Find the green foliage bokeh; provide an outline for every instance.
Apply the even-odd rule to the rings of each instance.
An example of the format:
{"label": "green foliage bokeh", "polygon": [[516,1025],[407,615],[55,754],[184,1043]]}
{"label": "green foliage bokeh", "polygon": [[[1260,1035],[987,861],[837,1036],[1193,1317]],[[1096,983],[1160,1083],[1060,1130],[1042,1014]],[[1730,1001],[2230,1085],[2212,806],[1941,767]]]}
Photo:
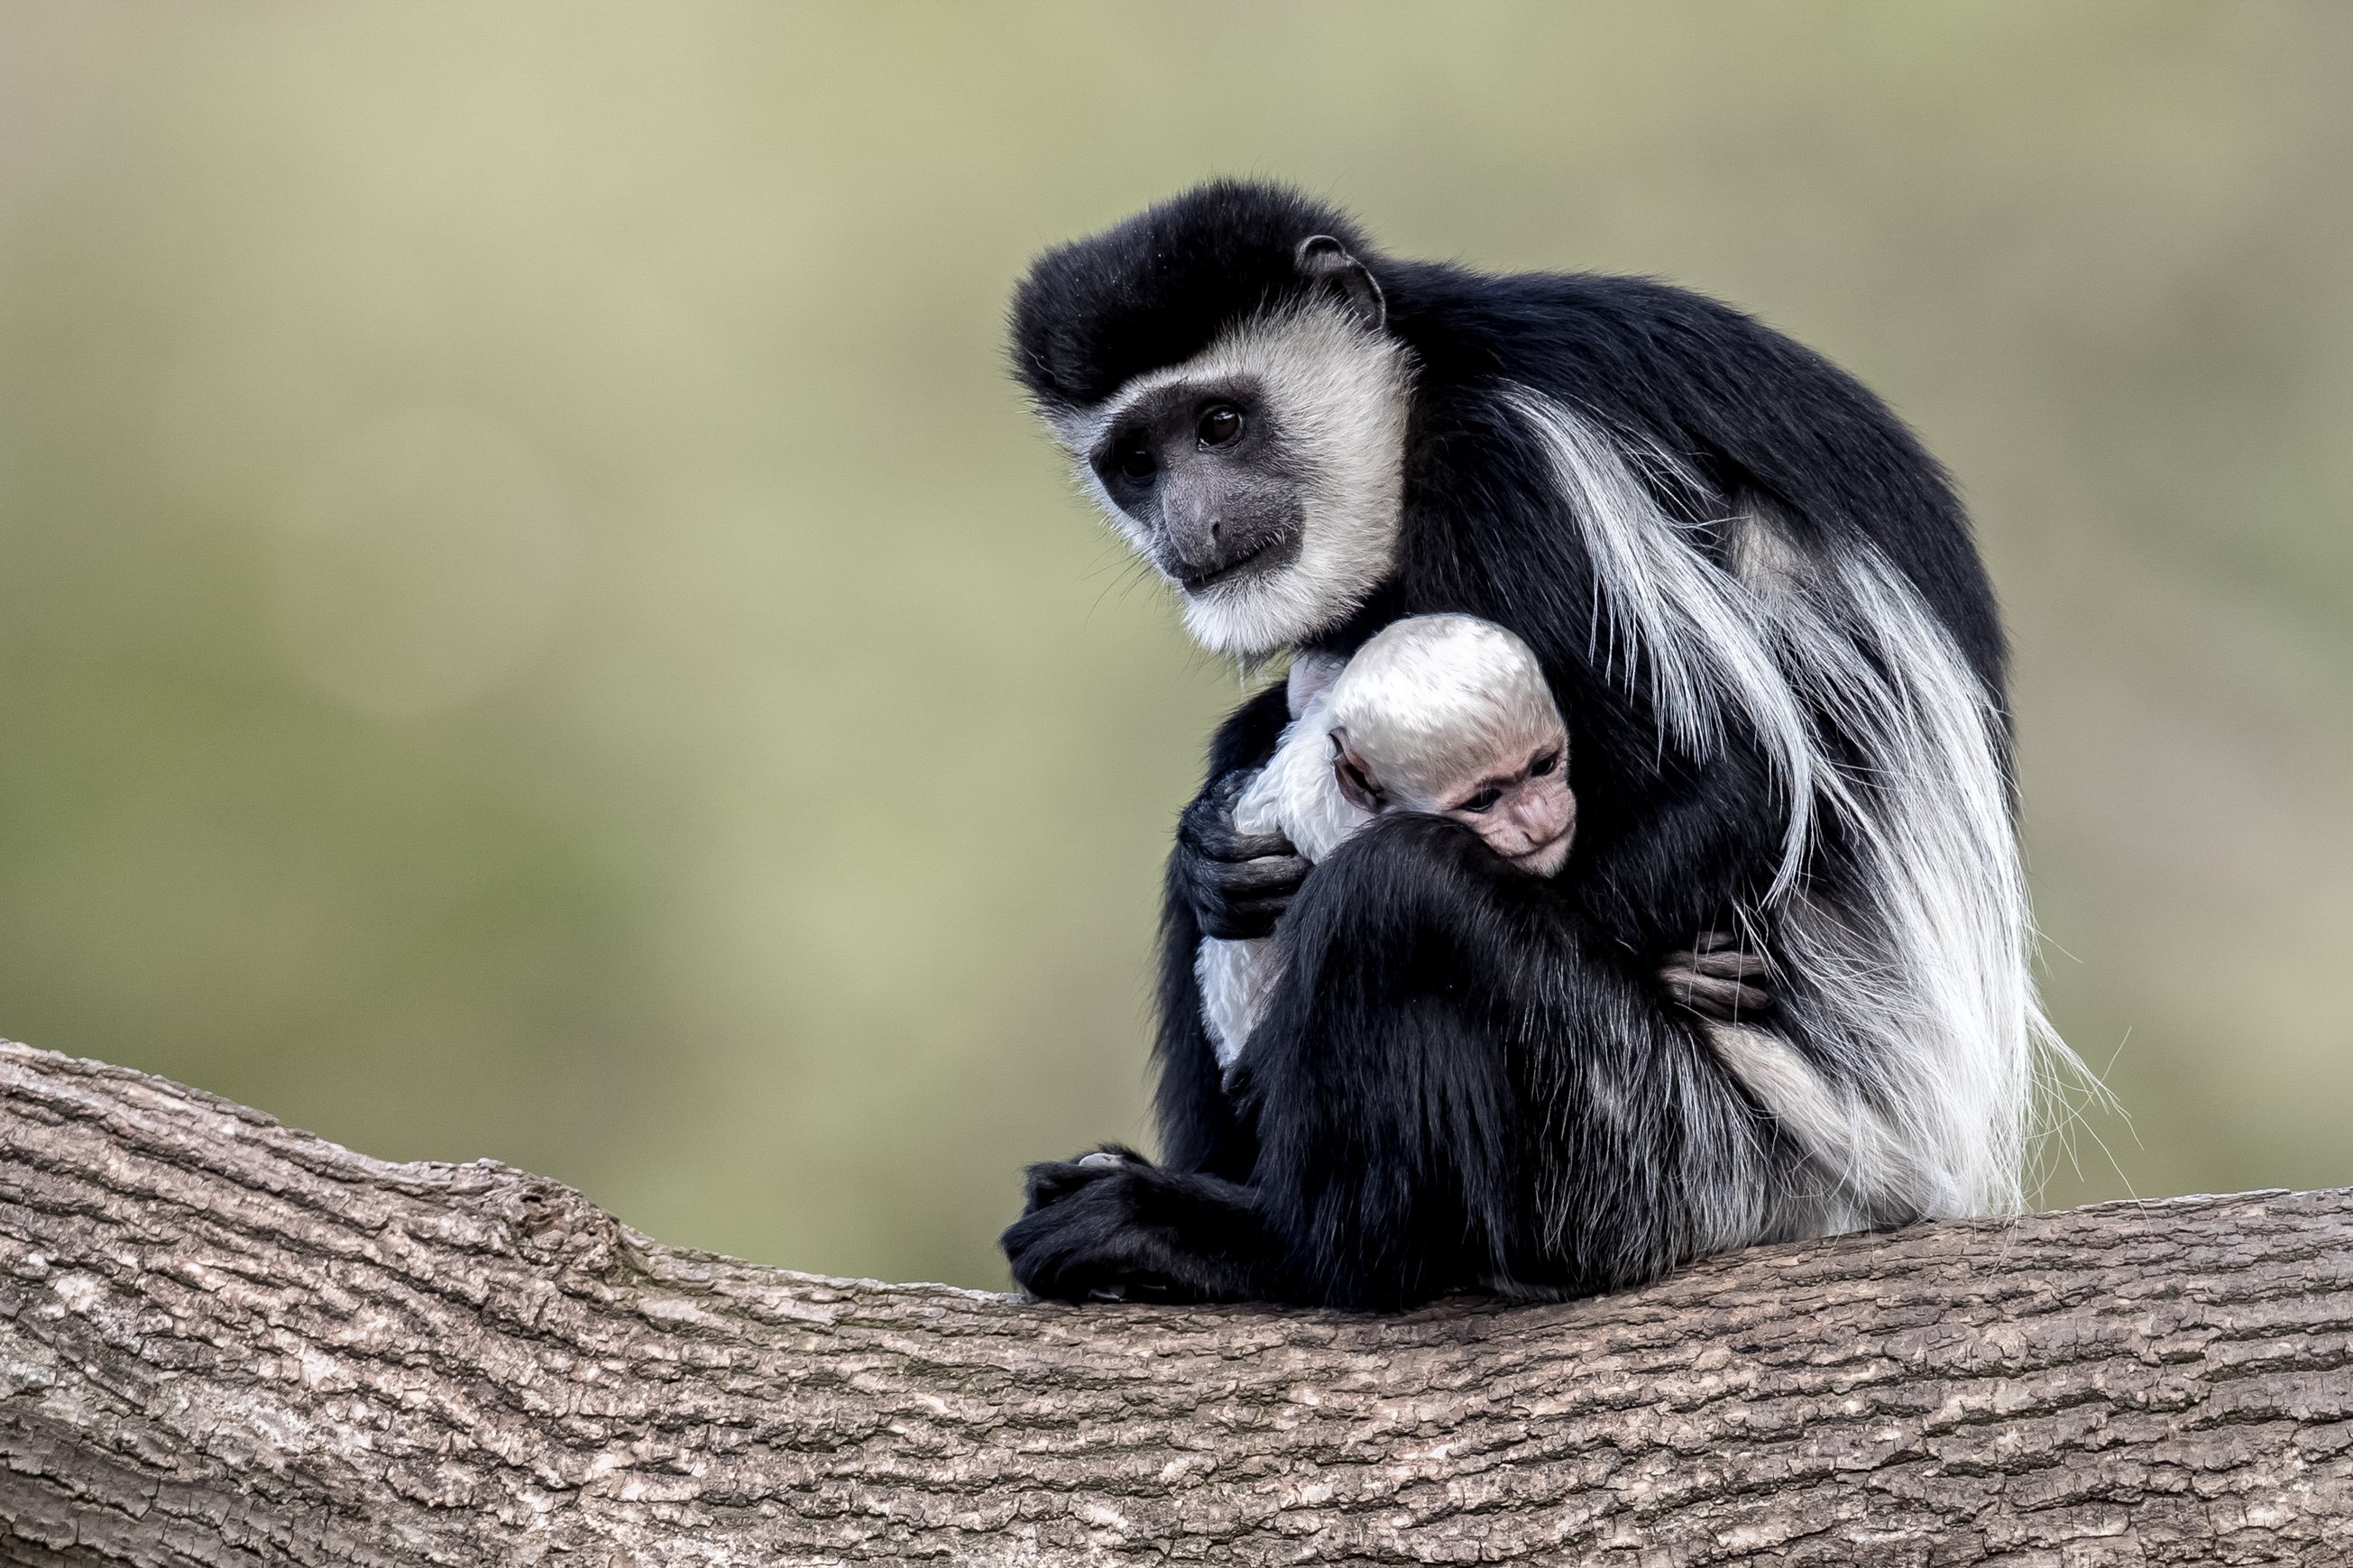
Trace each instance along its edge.
{"label": "green foliage bokeh", "polygon": [[994,1284],[1020,1162],[1144,1131],[1145,978],[1160,853],[1237,671],[1200,656],[1075,497],[1001,372],[1002,305],[1029,255],[1212,172],[1277,174],[1346,202],[1398,251],[1663,275],[1750,308],[1858,371],[1914,420],[1968,489],[2013,626],[2027,820],[2055,1016],[2131,1113],[2081,1127],[2049,1198],[2352,1181],[2353,607],[2353,18],[2333,5],[423,5],[0,8],[0,1034],[171,1074],[385,1157],[502,1158],[565,1179],[662,1237],[819,1270]]}

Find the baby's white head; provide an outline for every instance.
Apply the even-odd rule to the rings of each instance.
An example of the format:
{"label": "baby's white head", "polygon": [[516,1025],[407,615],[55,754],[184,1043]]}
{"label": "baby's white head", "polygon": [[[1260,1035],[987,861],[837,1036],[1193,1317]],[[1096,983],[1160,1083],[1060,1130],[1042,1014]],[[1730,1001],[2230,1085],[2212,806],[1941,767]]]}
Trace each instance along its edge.
{"label": "baby's white head", "polygon": [[1331,688],[1327,709],[1336,779],[1350,801],[1368,811],[1411,810],[1449,816],[1471,826],[1499,854],[1534,875],[1551,876],[1566,862],[1573,837],[1575,805],[1567,784],[1567,730],[1535,656],[1518,637],[1496,624],[1460,614],[1402,618],[1381,630],[1356,653]]}

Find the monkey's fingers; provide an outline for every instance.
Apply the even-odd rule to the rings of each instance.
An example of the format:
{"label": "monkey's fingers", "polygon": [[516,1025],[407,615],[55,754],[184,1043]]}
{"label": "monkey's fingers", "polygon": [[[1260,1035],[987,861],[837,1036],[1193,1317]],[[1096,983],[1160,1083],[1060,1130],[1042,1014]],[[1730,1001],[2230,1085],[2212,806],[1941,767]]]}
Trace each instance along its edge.
{"label": "monkey's fingers", "polygon": [[1743,949],[1745,945],[1742,933],[1710,930],[1700,934],[1693,943],[1693,950],[1701,953],[1712,953]]}
{"label": "monkey's fingers", "polygon": [[1196,855],[1212,861],[1237,862],[1295,855],[1295,848],[1282,833],[1242,834],[1232,826],[1229,802],[1221,791],[1214,791],[1192,802],[1179,817],[1178,840]]}
{"label": "monkey's fingers", "polygon": [[1295,846],[1282,834],[1247,835],[1236,833],[1229,836],[1225,852],[1213,857],[1219,860],[1238,865],[1273,860],[1292,860],[1299,858]]}
{"label": "monkey's fingers", "polygon": [[1208,873],[1227,898],[1237,900],[1278,896],[1286,898],[1297,890],[1312,866],[1293,852],[1262,858],[1219,864]]}
{"label": "monkey's fingers", "polygon": [[1197,861],[1191,903],[1202,934],[1225,940],[1247,940],[1269,935],[1304,880],[1309,864],[1295,856],[1228,865]]}
{"label": "monkey's fingers", "polygon": [[1203,936],[1229,941],[1247,941],[1271,936],[1289,905],[1288,896],[1271,896],[1261,899],[1201,907],[1196,910],[1197,924]]}
{"label": "monkey's fingers", "polygon": [[1765,960],[1746,951],[1735,949],[1715,949],[1693,953],[1675,955],[1672,963],[1711,978],[1739,980],[1755,980],[1765,976],[1770,972]]}
{"label": "monkey's fingers", "polygon": [[1773,1000],[1769,993],[1735,979],[1710,975],[1672,963],[1660,972],[1672,998],[1695,1014],[1714,1021],[1731,1022],[1759,1018],[1770,1011]]}
{"label": "monkey's fingers", "polygon": [[1268,935],[1305,878],[1309,867],[1284,835],[1238,833],[1231,821],[1232,803],[1249,774],[1240,771],[1227,773],[1184,810],[1179,821],[1172,875],[1202,934],[1224,940],[1249,940]]}

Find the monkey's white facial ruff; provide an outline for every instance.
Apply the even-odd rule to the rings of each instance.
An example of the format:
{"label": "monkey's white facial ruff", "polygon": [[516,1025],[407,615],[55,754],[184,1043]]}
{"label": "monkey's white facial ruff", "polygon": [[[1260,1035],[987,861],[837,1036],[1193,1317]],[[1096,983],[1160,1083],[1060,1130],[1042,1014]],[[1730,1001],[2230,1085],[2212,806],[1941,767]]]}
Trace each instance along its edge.
{"label": "monkey's white facial ruff", "polygon": [[1403,345],[1338,307],[1319,303],[1249,320],[1190,361],[1134,378],[1101,406],[1053,417],[1057,436],[1080,459],[1081,478],[1126,541],[1181,595],[1188,631],[1205,648],[1244,658],[1261,658],[1345,620],[1392,570],[1398,541],[1410,363]]}

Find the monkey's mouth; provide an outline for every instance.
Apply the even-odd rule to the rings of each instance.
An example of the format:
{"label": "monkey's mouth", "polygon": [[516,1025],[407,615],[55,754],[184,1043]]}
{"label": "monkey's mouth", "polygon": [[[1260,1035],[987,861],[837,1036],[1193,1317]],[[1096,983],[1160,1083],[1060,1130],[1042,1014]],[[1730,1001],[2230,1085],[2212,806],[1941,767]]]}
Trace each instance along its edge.
{"label": "monkey's mouth", "polygon": [[1541,878],[1548,878],[1558,872],[1565,864],[1571,847],[1573,830],[1566,830],[1553,839],[1530,850],[1510,858],[1511,864],[1518,869]]}
{"label": "monkey's mouth", "polygon": [[1293,563],[1301,554],[1302,542],[1300,531],[1293,530],[1275,534],[1234,560],[1191,574],[1181,570],[1172,573],[1185,595],[1194,596],[1254,576],[1266,574]]}

